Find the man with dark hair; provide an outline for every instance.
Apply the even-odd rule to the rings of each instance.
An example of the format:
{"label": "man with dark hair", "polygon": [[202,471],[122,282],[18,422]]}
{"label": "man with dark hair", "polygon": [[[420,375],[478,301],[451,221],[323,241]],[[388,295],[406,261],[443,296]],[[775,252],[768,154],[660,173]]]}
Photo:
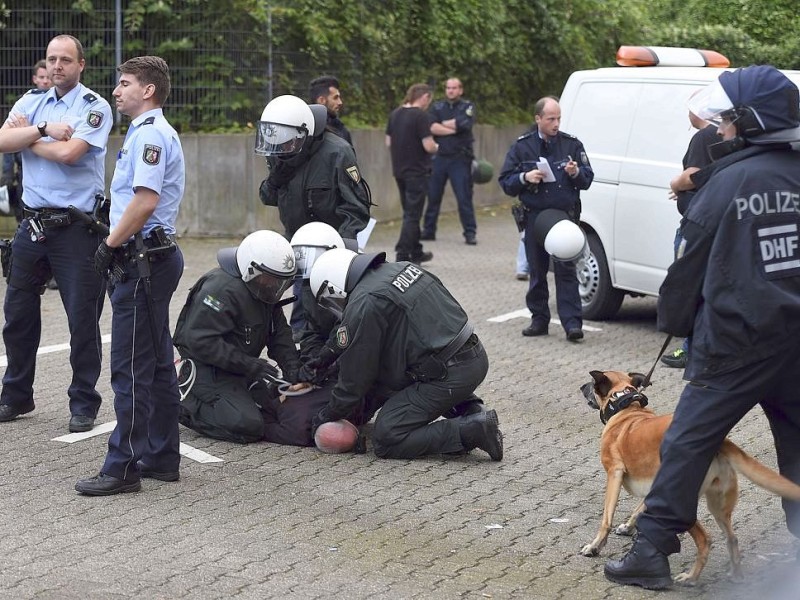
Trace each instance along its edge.
{"label": "man with dark hair", "polygon": [[431,169],[431,155],[436,153],[438,147],[431,133],[431,117],[426,111],[432,100],[432,91],[430,85],[420,83],[409,86],[403,104],[391,113],[386,129],[386,145],[390,148],[393,172],[400,194],[403,211],[403,220],[399,239],[396,245],[396,261],[410,261],[418,264],[431,260],[434,255],[430,252],[425,252],[420,241],[420,221],[425,202]]}
{"label": "man with dark hair", "polygon": [[102,400],[95,387],[101,370],[102,342],[98,324],[105,299],[105,281],[92,269],[91,261],[101,237],[72,218],[68,209],[72,206],[82,213],[93,213],[97,196],[104,192],[106,144],[113,122],[109,103],[79,82],[86,63],[81,42],[71,35],[58,35],[51,40],[46,51],[47,72],[53,84],[52,89],[30,91],[15,103],[0,131],[0,152],[21,152],[25,176],[23,216],[12,243],[13,259],[5,297],[3,335],[8,358],[0,399],[0,422],[11,421],[34,410],[34,383],[37,352],[41,337],[41,294],[52,274],[57,278],[69,325],[72,380],[69,385],[70,431],[81,432],[91,430]]}
{"label": "man with dark hair", "polygon": [[130,59],[118,67],[120,81],[112,93],[119,111],[132,119],[116,164],[111,186],[110,232],[95,251],[94,266],[98,273],[108,276],[113,273],[109,286],[112,309],[111,385],[115,395],[116,426],[109,439],[107,455],[98,475],[77,481],[75,489],[84,495],[101,496],[140,491],[142,477],[171,481],[179,480],[179,395],[169,323],[169,304],[183,271],[183,256],[175,241],[175,225],[185,186],[185,165],[181,143],[177,133],[164,116],[162,107],[170,92],[170,77],[168,64],[158,56],[143,56]]}
{"label": "man with dark hair", "polygon": [[352,141],[351,134],[339,117],[343,106],[343,102],[338,79],[333,76],[327,75],[323,75],[313,80],[310,84],[310,103],[324,105],[328,111],[327,120],[327,128],[329,129],[352,145]]}
{"label": "man with dark hair", "polygon": [[[717,80],[690,100],[689,109],[701,119],[717,122],[722,141],[709,147],[715,162],[694,175],[699,190],[684,216],[677,256],[661,286],[658,302],[658,329],[676,336],[694,335],[684,377],[688,381],[660,447],[661,464],[636,524],[637,536],[625,557],[605,563],[605,577],[616,583],[660,590],[672,586],[668,555],[681,551],[678,535],[696,523],[698,496],[712,461],[728,433],[757,403],[761,406],[772,430],[780,474],[800,485],[800,401],[794,377],[800,367],[800,219],[796,200],[800,194],[800,155],[790,144],[800,140],[800,94],[796,85],[773,66],[759,65],[722,73]],[[800,502],[782,499],[788,529],[795,538],[800,538]]]}

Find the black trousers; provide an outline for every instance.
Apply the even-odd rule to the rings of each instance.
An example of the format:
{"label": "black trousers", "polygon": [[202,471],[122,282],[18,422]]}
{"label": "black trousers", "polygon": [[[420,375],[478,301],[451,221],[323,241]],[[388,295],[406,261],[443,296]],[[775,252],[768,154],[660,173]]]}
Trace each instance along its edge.
{"label": "black trousers", "polygon": [[263,440],[280,444],[303,446],[312,446],[311,419],[327,404],[330,397],[330,388],[322,388],[300,396],[290,396],[281,401],[275,388],[259,383],[255,384],[246,377],[221,370],[195,360],[196,380],[191,391],[181,404],[181,424],[209,437],[237,443],[251,443]]}
{"label": "black trousers", "polygon": [[420,241],[420,221],[422,217],[428,186],[428,176],[395,178],[400,194],[403,211],[403,218],[400,235],[395,248],[399,260],[410,260],[418,258],[423,250]]}
{"label": "black trousers", "polygon": [[378,412],[373,433],[374,454],[382,458],[399,458],[408,459],[430,454],[459,452],[464,449],[460,436],[458,419],[438,419],[459,403],[478,398],[473,393],[484,379],[488,371],[488,358],[482,344],[478,343],[473,350],[460,358],[458,353],[447,369],[447,375],[443,381],[417,382],[392,395]]}
{"label": "black trousers", "polygon": [[[689,383],[683,391],[670,426],[661,445],[661,465],[645,503],[647,508],[636,523],[638,531],[667,555],[681,550],[677,534],[687,531],[697,519],[697,503],[701,486],[711,462],[727,434],[756,404],[760,404],[769,422],[776,449],[779,472],[800,485],[800,396],[794,376],[800,369],[800,353],[796,347],[790,351],[731,373],[698,383]],[[800,539],[800,502],[782,500],[789,531]]]}

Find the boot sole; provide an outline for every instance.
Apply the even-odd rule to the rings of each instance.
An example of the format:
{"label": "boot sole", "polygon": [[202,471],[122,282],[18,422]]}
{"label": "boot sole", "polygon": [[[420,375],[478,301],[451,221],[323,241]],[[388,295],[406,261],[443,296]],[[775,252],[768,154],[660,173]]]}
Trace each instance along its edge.
{"label": "boot sole", "polygon": [[654,578],[630,577],[621,577],[609,574],[606,570],[603,575],[610,581],[621,585],[636,586],[651,590],[662,590],[671,588],[673,584],[672,578],[667,576]]}

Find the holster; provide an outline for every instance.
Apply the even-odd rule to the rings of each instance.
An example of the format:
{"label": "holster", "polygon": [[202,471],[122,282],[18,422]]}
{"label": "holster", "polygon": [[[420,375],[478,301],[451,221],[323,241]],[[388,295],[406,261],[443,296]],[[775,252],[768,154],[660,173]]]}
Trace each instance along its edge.
{"label": "holster", "polygon": [[11,240],[5,239],[0,239],[0,263],[2,266],[2,275],[7,281],[10,275],[11,269],[11,263],[12,247]]}
{"label": "holster", "polygon": [[524,231],[527,223],[529,210],[521,202],[517,201],[511,205],[511,212],[518,229],[520,233]]}

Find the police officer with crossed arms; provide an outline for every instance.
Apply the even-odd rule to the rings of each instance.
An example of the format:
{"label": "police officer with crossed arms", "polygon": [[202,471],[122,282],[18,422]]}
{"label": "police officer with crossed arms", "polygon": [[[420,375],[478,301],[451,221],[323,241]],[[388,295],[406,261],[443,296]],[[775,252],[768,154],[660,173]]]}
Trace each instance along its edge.
{"label": "police officer with crossed arms", "polygon": [[105,282],[92,268],[91,261],[101,237],[70,217],[67,208],[72,205],[85,214],[93,210],[96,194],[102,194],[104,186],[106,144],[113,123],[109,103],[79,82],[85,65],[84,51],[80,41],[69,35],[58,35],[51,40],[46,51],[47,70],[54,87],[44,92],[29,92],[16,102],[0,131],[0,152],[21,152],[25,177],[23,217],[12,243],[13,260],[5,297],[3,334],[8,360],[0,397],[0,422],[11,421],[34,410],[34,381],[37,352],[41,336],[41,295],[50,276],[55,275],[69,324],[72,377],[68,390],[70,414],[69,431],[80,432],[91,430],[102,400],[95,387],[101,370],[102,342],[98,324],[105,300]]}
{"label": "police officer with crossed arms", "polygon": [[467,452],[476,448],[484,449],[495,462],[503,458],[503,440],[495,410],[484,411],[482,401],[473,393],[488,373],[488,358],[463,309],[435,276],[410,262],[386,263],[384,253],[360,255],[345,249],[333,249],[323,254],[314,264],[311,274],[311,287],[319,304],[341,317],[336,333],[339,374],[328,404],[314,419],[313,428],[361,411],[368,417],[380,406],[373,433],[373,443],[376,455],[382,458],[413,458],[427,454]]}

